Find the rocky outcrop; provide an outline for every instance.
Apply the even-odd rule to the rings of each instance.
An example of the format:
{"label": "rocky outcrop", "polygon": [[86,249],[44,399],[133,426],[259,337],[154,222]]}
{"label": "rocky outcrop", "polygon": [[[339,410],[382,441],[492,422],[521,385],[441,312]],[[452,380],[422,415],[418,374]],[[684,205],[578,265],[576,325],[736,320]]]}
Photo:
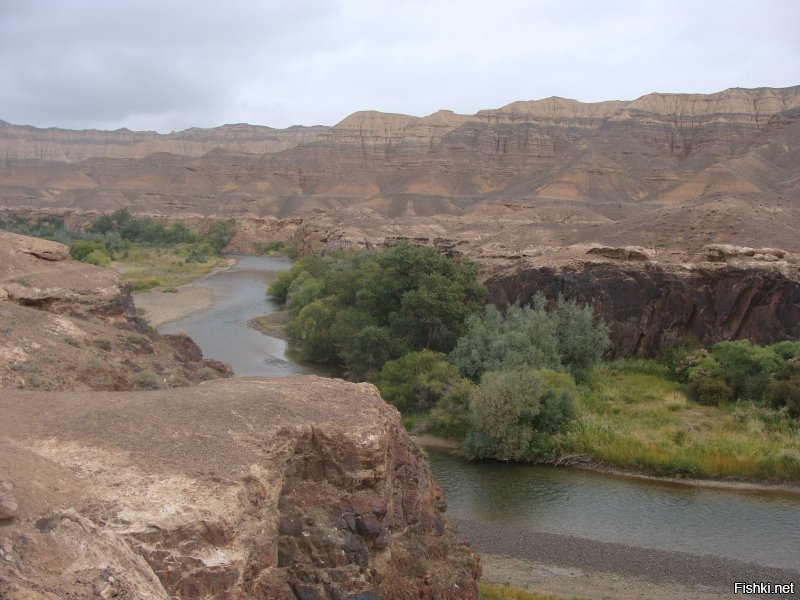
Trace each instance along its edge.
{"label": "rocky outcrop", "polygon": [[126,389],[172,387],[230,375],[230,370],[219,362],[203,359],[200,349],[187,336],[162,336],[148,329],[146,323],[137,318],[129,287],[115,271],[68,259],[69,249],[62,244],[0,231],[0,388],[49,389],[53,390]]}
{"label": "rocky outcrop", "polygon": [[[766,344],[788,339],[800,339],[800,263],[795,256],[775,249],[775,261],[764,260],[765,254],[737,254],[731,251],[727,262],[676,263],[600,254],[613,260],[580,258],[580,253],[548,252],[536,257],[522,259],[512,266],[505,266],[485,280],[491,300],[502,305],[512,303],[529,304],[534,295],[540,293],[552,300],[560,295],[591,306],[609,324],[613,355],[622,356],[655,356],[676,341],[692,336],[707,345],[730,339],[749,339],[755,343]],[[731,260],[730,255],[739,256],[739,260]],[[784,258],[776,259],[779,252]]]}
{"label": "rocky outcrop", "polygon": [[57,393],[6,391],[0,404],[0,469],[14,486],[18,513],[0,523],[0,588],[4,598],[92,597],[143,598],[385,599],[477,599],[477,557],[453,535],[443,515],[446,503],[421,454],[405,432],[396,409],[383,402],[373,385],[297,376],[288,378],[219,380],[191,388],[143,393]]}

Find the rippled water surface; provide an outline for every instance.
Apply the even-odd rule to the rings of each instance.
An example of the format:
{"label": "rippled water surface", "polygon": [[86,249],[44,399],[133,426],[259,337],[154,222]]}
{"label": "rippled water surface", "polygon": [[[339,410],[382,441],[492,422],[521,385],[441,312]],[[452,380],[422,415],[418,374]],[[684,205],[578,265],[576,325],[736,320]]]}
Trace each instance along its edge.
{"label": "rippled water surface", "polygon": [[[509,464],[500,462],[469,462],[443,452],[431,450],[428,456],[436,478],[449,496],[449,515],[488,523],[501,522],[539,531],[654,548],[722,556],[775,567],[800,569],[800,496],[790,494],[721,490],[660,483],[572,470]],[[193,285],[212,288],[215,302],[213,308],[161,327],[163,333],[186,332],[199,344],[205,355],[230,364],[238,375],[284,376],[294,373],[331,374],[311,365],[298,364],[287,355],[287,342],[264,335],[246,325],[249,320],[278,308],[265,296],[265,288],[277,272],[290,268],[290,261],[267,257],[239,256],[237,266],[210,276]]]}
{"label": "rippled water surface", "polygon": [[429,460],[436,479],[448,494],[448,515],[473,520],[517,525],[532,530],[661,549],[722,556],[774,567],[800,569],[800,496],[786,493],[723,490],[647,481],[576,470],[511,464],[500,462],[470,462],[441,451],[428,450]]}

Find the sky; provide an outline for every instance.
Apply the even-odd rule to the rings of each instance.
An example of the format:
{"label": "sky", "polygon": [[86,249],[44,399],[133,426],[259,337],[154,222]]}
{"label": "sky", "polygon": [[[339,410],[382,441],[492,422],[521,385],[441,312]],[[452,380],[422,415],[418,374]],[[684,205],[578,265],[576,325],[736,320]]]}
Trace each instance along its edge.
{"label": "sky", "polygon": [[375,110],[424,116],[443,108],[467,114],[521,100],[559,96],[587,102],[635,98],[651,92],[711,93],[732,87],[783,87],[800,84],[800,3],[795,0],[284,0],[0,0],[0,120],[43,127],[151,130],[162,132],[243,122],[280,128],[296,125],[333,125],[357,110]]}

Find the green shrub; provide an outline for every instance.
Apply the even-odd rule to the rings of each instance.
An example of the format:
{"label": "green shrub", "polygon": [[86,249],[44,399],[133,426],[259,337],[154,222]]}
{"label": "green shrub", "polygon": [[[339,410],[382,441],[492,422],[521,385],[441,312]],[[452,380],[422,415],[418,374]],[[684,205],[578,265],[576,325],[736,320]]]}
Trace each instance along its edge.
{"label": "green shrub", "polygon": [[443,398],[450,387],[461,379],[459,373],[455,367],[446,362],[444,354],[425,350],[408,353],[398,359],[386,362],[380,371],[373,376],[372,381],[379,389],[384,399],[394,405],[403,412],[417,412],[429,410]]}
{"label": "green shrub", "polygon": [[709,377],[697,377],[691,382],[688,388],[689,394],[691,398],[699,403],[713,406],[717,406],[731,402],[735,396],[734,389],[723,379],[719,377],[707,376]]}
{"label": "green shrub", "polygon": [[503,370],[532,369],[565,369],[581,380],[585,378],[593,365],[599,360],[609,342],[606,324],[596,322],[589,307],[578,307],[575,303],[559,298],[553,311],[546,311],[544,297],[537,295],[532,306],[510,306],[503,315],[492,305],[486,306],[483,315],[470,317],[467,322],[467,332],[458,341],[449,359],[467,377],[477,382],[485,372]]}
{"label": "green shrub", "polygon": [[106,339],[102,339],[97,339],[93,341],[94,345],[99,348],[105,351],[111,351],[112,345],[110,341]]}
{"label": "green shrub", "polygon": [[689,383],[689,371],[699,363],[708,353],[696,337],[690,336],[678,341],[670,345],[661,355],[660,360],[666,367],[670,376],[677,381],[684,383]]}
{"label": "green shrub", "polygon": [[133,374],[131,380],[134,386],[139,389],[146,390],[154,390],[162,388],[164,386],[164,382],[163,378],[151,370],[149,369],[144,369]]}
{"label": "green shrub", "polygon": [[791,359],[800,358],[800,342],[784,341],[773,345],[769,347],[773,352],[786,361],[790,361]]}
{"label": "green shrub", "polygon": [[107,252],[102,249],[98,249],[91,252],[83,258],[83,262],[84,262],[98,266],[108,266],[111,262],[111,258]]}
{"label": "green shrub", "polygon": [[788,415],[795,418],[800,418],[800,374],[787,379],[777,380],[770,382],[764,395],[765,401],[774,408],[781,408],[785,407]]}
{"label": "green shrub", "polygon": [[487,372],[471,395],[470,402],[472,428],[465,441],[465,450],[477,458],[497,458],[505,460],[517,460],[536,457],[553,449],[549,441],[538,437],[553,433],[566,425],[572,414],[575,391],[574,383],[568,375],[551,371],[525,370],[513,371]]}
{"label": "green shrub", "polygon": [[460,378],[449,385],[430,413],[427,422],[428,430],[433,434],[451,438],[464,439],[470,428],[470,398],[475,386],[469,379]]}

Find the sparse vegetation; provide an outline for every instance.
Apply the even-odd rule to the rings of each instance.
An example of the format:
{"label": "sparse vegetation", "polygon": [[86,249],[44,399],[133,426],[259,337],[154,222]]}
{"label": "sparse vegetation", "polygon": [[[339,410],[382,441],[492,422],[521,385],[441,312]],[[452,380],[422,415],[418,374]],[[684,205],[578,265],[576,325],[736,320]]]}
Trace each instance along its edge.
{"label": "sparse vegetation", "polygon": [[110,341],[106,339],[100,338],[93,341],[94,345],[102,350],[107,351],[111,351],[112,345]]}
{"label": "sparse vegetation", "polygon": [[147,217],[134,217],[126,209],[98,217],[83,233],[66,228],[61,217],[41,217],[34,222],[12,215],[0,220],[0,227],[18,233],[54,240],[69,245],[72,259],[100,266],[111,266],[119,270],[132,285],[134,291],[142,291],[157,287],[172,288],[190,281],[225,263],[218,255],[233,237],[234,229],[229,223],[215,222],[204,235],[190,229],[180,221],[169,224]]}
{"label": "sparse vegetation", "polygon": [[[567,600],[565,597],[522,590],[511,586],[482,581],[480,584],[480,594],[481,600]],[[578,597],[572,596],[569,600],[580,600]]]}
{"label": "sparse vegetation", "polygon": [[131,377],[131,383],[137,388],[143,390],[150,390],[161,389],[165,385],[163,377],[160,376],[150,369],[145,369],[134,373]]}

